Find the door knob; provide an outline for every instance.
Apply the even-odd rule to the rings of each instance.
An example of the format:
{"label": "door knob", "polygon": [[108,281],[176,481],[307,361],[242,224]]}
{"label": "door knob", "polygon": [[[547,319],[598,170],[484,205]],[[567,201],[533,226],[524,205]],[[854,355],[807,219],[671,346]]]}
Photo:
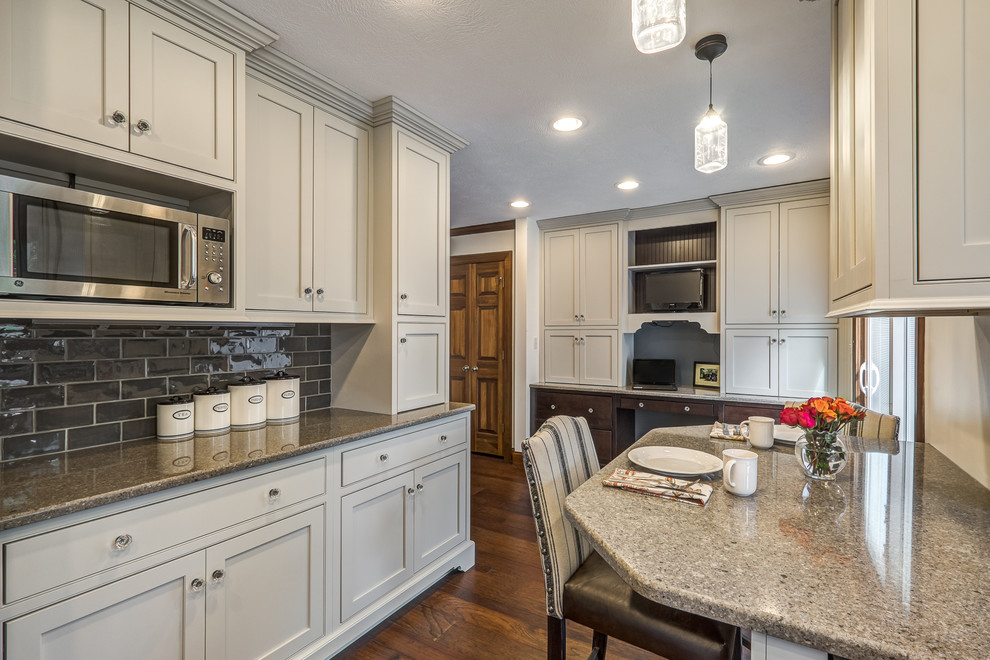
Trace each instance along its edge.
{"label": "door knob", "polygon": [[465,372],[470,370],[470,368],[468,365],[464,365],[462,368],[462,371],[466,371]]}
{"label": "door knob", "polygon": [[476,366],[473,366],[471,369],[472,372],[476,372],[480,369]]}

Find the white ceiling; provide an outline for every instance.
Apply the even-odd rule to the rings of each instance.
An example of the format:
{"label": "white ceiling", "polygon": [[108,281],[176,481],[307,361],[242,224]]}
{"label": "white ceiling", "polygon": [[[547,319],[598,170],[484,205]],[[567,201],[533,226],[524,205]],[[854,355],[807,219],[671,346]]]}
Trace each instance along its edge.
{"label": "white ceiling", "polygon": [[[687,0],[687,38],[674,49],[651,55],[639,54],[631,41],[629,0],[223,0],[281,35],[274,47],[371,101],[393,94],[471,144],[451,157],[451,225],[458,226],[495,222],[522,216],[537,219],[690,200],[723,193],[828,177],[830,2],[793,0]],[[706,175],[693,170],[693,128],[708,107],[708,64],[694,56],[694,42],[715,31],[727,35],[728,51],[714,62],[714,104],[728,124],[729,164],[723,171]],[[573,134],[555,133],[549,124],[564,113],[585,117],[587,127]],[[758,166],[757,158],[776,151],[793,152],[796,160],[773,168]],[[637,191],[621,192],[613,184],[630,176],[643,184]],[[518,212],[507,204],[518,197],[532,201],[531,208]]]}

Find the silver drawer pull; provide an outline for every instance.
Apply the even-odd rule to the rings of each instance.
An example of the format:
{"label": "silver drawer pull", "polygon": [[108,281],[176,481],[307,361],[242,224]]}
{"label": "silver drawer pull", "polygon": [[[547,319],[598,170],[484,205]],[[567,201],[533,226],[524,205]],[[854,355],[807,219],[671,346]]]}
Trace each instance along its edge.
{"label": "silver drawer pull", "polygon": [[423,484],[419,483],[421,484],[417,484],[416,488],[418,491],[422,491],[424,488]]}
{"label": "silver drawer pull", "polygon": [[685,412],[690,412],[691,409],[690,406],[685,406],[684,409]]}
{"label": "silver drawer pull", "polygon": [[222,582],[225,576],[225,571],[218,569],[212,572],[212,580],[214,583],[218,583]]}
{"label": "silver drawer pull", "polygon": [[116,537],[113,542],[113,548],[117,550],[122,550],[130,546],[133,540],[132,536],[129,534],[121,534]]}
{"label": "silver drawer pull", "polygon": [[550,407],[551,410],[555,410],[556,409],[556,405],[555,404],[551,404]]}
{"label": "silver drawer pull", "polygon": [[407,492],[408,492],[409,495],[411,495],[415,494],[415,490],[411,487],[409,487]]}
{"label": "silver drawer pull", "polygon": [[644,402],[639,402],[638,406],[639,408],[643,408],[645,406]]}
{"label": "silver drawer pull", "polygon": [[441,435],[439,438],[439,442],[442,443],[446,443],[447,439],[447,436],[445,435]]}
{"label": "silver drawer pull", "polygon": [[190,588],[192,592],[197,592],[203,589],[204,585],[204,581],[200,578],[194,578],[190,584]]}
{"label": "silver drawer pull", "polygon": [[594,409],[593,408],[589,408],[588,411],[589,414],[593,414],[594,413]]}
{"label": "silver drawer pull", "polygon": [[388,454],[384,453],[379,456],[379,460],[382,464],[383,463],[387,462],[389,457]]}
{"label": "silver drawer pull", "polygon": [[271,502],[278,500],[281,494],[280,488],[271,488],[268,492],[268,497]]}
{"label": "silver drawer pull", "polygon": [[151,126],[148,121],[140,118],[136,124],[136,128],[139,132],[143,133],[147,133],[151,130]]}

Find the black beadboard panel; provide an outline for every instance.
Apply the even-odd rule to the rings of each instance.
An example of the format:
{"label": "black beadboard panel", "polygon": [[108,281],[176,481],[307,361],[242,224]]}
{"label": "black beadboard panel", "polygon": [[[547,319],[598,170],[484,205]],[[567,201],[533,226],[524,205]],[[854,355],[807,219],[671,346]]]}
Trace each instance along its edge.
{"label": "black beadboard panel", "polygon": [[697,224],[636,231],[634,238],[634,265],[666,264],[712,260],[717,259],[716,223]]}
{"label": "black beadboard panel", "polygon": [[258,379],[282,369],[301,380],[301,404],[306,411],[329,407],[332,393],[330,366],[331,325],[319,323],[225,327],[221,326],[165,326],[158,324],[111,324],[82,321],[58,322],[0,319],[0,461],[155,436],[155,405],[173,394],[188,394],[197,389],[234,382],[248,375]]}

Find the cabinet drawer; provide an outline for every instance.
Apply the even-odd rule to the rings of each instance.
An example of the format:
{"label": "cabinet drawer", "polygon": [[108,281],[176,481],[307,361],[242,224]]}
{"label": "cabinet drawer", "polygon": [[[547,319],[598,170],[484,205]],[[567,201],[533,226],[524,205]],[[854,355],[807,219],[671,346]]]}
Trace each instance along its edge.
{"label": "cabinet drawer", "polygon": [[6,604],[96,573],[114,568],[184,542],[325,493],[325,459],[319,459],[242,480],[4,544],[3,549],[3,597]]}
{"label": "cabinet drawer", "polygon": [[612,413],[612,396],[569,394],[539,391],[536,396],[535,417],[540,424],[550,417],[557,415],[565,415],[586,418],[590,428],[611,429],[613,424]]}
{"label": "cabinet drawer", "polygon": [[623,397],[620,402],[620,408],[627,409],[642,410],[667,413],[687,414],[716,417],[714,404],[706,402],[687,401],[677,401],[657,400],[646,398],[639,398]]}
{"label": "cabinet drawer", "polygon": [[722,421],[733,424],[739,423],[747,419],[751,416],[766,416],[778,419],[783,406],[779,405],[739,404],[725,404],[723,411],[723,417]]}
{"label": "cabinet drawer", "polygon": [[429,455],[467,442],[467,433],[466,420],[460,419],[413,432],[353,449],[343,451],[341,455],[342,475],[342,486],[346,486],[375,475],[381,474]]}

